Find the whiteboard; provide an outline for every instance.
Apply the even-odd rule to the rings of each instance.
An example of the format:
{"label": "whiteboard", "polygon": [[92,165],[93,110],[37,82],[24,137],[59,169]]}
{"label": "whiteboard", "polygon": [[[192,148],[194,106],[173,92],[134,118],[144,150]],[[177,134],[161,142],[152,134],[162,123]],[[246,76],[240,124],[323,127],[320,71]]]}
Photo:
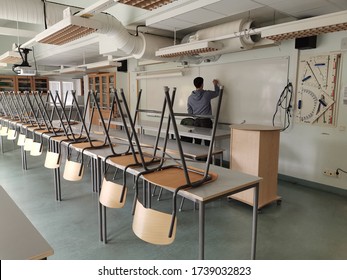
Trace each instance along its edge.
{"label": "whiteboard", "polygon": [[[183,77],[171,77],[151,79],[141,81],[139,86],[143,89],[146,109],[161,109],[164,96],[163,86],[169,86],[169,88],[177,87],[176,97],[174,107],[174,112],[187,112],[187,99],[194,87],[193,80],[196,76],[200,76],[204,78],[204,89],[208,89],[213,90],[212,80],[217,78],[224,87],[224,91],[221,111],[219,121],[226,123],[240,123],[244,121],[248,123],[271,124],[273,115],[276,109],[277,102],[283,89],[287,85],[288,79],[288,73],[289,57],[282,57],[280,58],[270,58],[209,65],[191,67],[185,70]],[[212,99],[213,114],[217,103],[217,99]]]}

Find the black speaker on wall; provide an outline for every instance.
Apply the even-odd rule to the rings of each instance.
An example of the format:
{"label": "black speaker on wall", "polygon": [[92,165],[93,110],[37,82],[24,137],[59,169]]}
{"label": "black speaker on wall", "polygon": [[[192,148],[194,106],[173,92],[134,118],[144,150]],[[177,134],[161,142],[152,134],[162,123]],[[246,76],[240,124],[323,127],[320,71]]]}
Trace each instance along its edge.
{"label": "black speaker on wall", "polygon": [[117,66],[117,71],[120,72],[127,72],[127,60],[121,60],[123,61],[119,61],[122,65],[118,67]]}
{"label": "black speaker on wall", "polygon": [[310,37],[296,38],[295,41],[295,49],[304,50],[308,49],[312,49],[316,48],[317,38],[317,36],[308,36]]}

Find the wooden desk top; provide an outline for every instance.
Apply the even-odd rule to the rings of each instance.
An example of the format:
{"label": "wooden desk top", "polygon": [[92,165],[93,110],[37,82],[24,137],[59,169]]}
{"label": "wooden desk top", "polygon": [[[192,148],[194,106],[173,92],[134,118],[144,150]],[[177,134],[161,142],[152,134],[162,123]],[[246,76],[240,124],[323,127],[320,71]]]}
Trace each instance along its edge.
{"label": "wooden desk top", "polygon": [[0,232],[0,260],[14,260],[37,259],[43,259],[54,254],[54,252],[52,248],[37,230],[11,198],[4,189],[0,185],[0,225],[1,223]]}
{"label": "wooden desk top", "polygon": [[[178,191],[180,195],[192,201],[199,202],[208,202],[219,198],[224,197],[234,192],[240,191],[248,187],[258,183],[262,180],[262,178],[237,171],[213,165],[210,165],[210,171],[214,173],[218,174],[218,178],[214,181],[200,186],[199,187],[182,190]],[[206,164],[201,162],[189,161],[186,165],[193,167],[204,170]],[[143,171],[143,167],[132,167],[127,170],[130,174],[136,175],[142,171]],[[173,165],[178,164],[174,161],[168,160],[163,165]]]}
{"label": "wooden desk top", "polygon": [[[214,165],[210,165],[210,171],[218,174],[218,178],[214,181],[195,188],[188,189],[179,191],[180,195],[190,200],[195,201],[199,201],[206,202],[214,200],[226,196],[232,192],[236,192],[245,188],[252,185],[259,183],[263,178],[221,167]],[[189,166],[195,167],[201,169],[205,169],[205,164],[197,162],[189,162]]]}
{"label": "wooden desk top", "polygon": [[280,130],[283,128],[276,126],[267,125],[257,124],[240,124],[236,125],[231,125],[230,127],[233,129],[245,130],[254,131],[273,131]]}

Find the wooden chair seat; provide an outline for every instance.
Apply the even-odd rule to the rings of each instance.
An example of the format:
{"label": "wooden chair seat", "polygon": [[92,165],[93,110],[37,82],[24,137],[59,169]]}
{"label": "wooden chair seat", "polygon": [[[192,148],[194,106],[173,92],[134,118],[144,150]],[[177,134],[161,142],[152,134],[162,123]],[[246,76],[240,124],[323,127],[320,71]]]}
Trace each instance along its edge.
{"label": "wooden chair seat", "polygon": [[[32,125],[27,125],[29,126],[24,126],[28,131],[32,131],[31,132],[36,130],[36,129],[40,130],[38,128],[40,127],[36,125],[30,126]],[[40,126],[43,127],[45,126]]]}
{"label": "wooden chair seat", "polygon": [[[138,154],[136,154],[137,161],[136,163],[134,157],[132,154],[129,154],[125,155],[117,156],[109,158],[110,161],[118,165],[126,167],[125,166],[136,164],[138,162],[141,162],[140,155]],[[144,155],[144,159],[146,163],[148,163],[153,160],[153,157]]]}
{"label": "wooden chair seat", "polygon": [[55,141],[66,141],[70,140],[67,136],[63,135],[61,136],[52,136],[51,139],[53,139]]}
{"label": "wooden chair seat", "polygon": [[26,123],[21,125],[23,126],[21,127],[25,128],[29,128],[30,127],[31,128],[32,127],[36,128],[34,127],[38,127],[36,124]]}
{"label": "wooden chair seat", "polygon": [[63,132],[63,129],[57,128],[53,128],[48,129],[34,129],[33,131],[36,133],[41,135],[41,134],[59,132]]}
{"label": "wooden chair seat", "polygon": [[[73,141],[72,136],[70,136],[70,138],[65,135],[60,135],[58,136],[52,136],[52,139],[55,141]],[[87,136],[82,135],[82,139],[83,138]]]}
{"label": "wooden chair seat", "polygon": [[171,238],[169,235],[169,231],[172,221],[172,215],[154,210],[150,208],[145,208],[137,199],[136,203],[136,207],[133,220],[132,228],[135,235],[146,242],[153,244],[160,245],[166,245],[170,244],[174,241],[176,232],[177,222],[177,218],[175,217],[173,230]]}
{"label": "wooden chair seat", "polygon": [[[149,182],[153,184],[172,191],[187,184],[186,181],[183,169],[179,166],[172,166],[172,167],[159,170],[155,172],[146,174],[143,175],[144,179]],[[204,176],[204,170],[197,169],[192,167],[188,167],[188,172],[189,178],[192,183],[202,180]],[[211,178],[211,180],[204,182],[206,183],[211,182],[217,179],[218,174],[210,172],[209,174]]]}
{"label": "wooden chair seat", "polygon": [[42,134],[50,132],[50,130],[46,129],[33,129],[32,131],[36,133],[41,135]]}
{"label": "wooden chair seat", "polygon": [[71,144],[72,147],[81,149],[90,148],[95,148],[105,146],[104,142],[100,141],[92,141],[92,143],[88,142],[75,143]]}

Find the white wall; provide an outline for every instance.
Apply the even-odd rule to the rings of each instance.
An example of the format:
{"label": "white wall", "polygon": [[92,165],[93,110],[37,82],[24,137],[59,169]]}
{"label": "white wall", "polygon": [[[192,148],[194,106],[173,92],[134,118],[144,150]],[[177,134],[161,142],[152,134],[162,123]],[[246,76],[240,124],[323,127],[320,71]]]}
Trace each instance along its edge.
{"label": "white wall", "polygon": [[[279,172],[282,174],[324,184],[333,186],[347,190],[347,177],[344,173],[337,178],[328,177],[322,174],[323,169],[330,169],[334,170],[340,168],[347,170],[347,133],[345,129],[347,126],[347,105],[344,105],[342,100],[344,87],[347,86],[347,64],[345,51],[342,51],[342,59],[340,76],[338,114],[336,127],[329,128],[302,124],[294,124],[290,130],[281,134]],[[318,37],[317,48],[312,50],[300,51],[304,54],[317,54],[335,51],[341,51],[341,40],[347,37],[347,32],[339,32]]]}
{"label": "white wall", "polygon": [[[295,90],[296,84],[296,80],[298,60],[300,54],[318,54],[338,51],[342,52],[342,63],[341,67],[338,114],[337,123],[336,127],[328,128],[311,125],[294,123],[287,131],[281,133],[280,148],[279,173],[285,175],[340,188],[347,189],[347,174],[342,174],[337,178],[328,177],[322,174],[323,169],[332,169],[341,168],[347,171],[347,105],[343,105],[342,99],[343,95],[343,89],[347,84],[347,59],[344,51],[341,50],[341,40],[347,37],[347,32],[336,33],[318,36],[317,44],[317,48],[303,51],[299,51],[294,48],[294,40],[284,41],[281,45],[243,52],[224,55],[216,62],[221,64],[230,62],[247,61],[270,58],[288,57],[289,61],[288,75],[289,81],[293,83]],[[136,98],[135,93],[135,89],[137,84],[134,73],[130,73],[131,84],[130,88],[132,104],[134,107]],[[229,142],[223,140],[222,144],[229,154]],[[254,99],[247,102],[255,102],[250,106],[255,106],[258,101]],[[230,100],[230,110],[234,106]],[[281,92],[277,92],[279,97]],[[191,76],[191,80],[195,77]]]}

